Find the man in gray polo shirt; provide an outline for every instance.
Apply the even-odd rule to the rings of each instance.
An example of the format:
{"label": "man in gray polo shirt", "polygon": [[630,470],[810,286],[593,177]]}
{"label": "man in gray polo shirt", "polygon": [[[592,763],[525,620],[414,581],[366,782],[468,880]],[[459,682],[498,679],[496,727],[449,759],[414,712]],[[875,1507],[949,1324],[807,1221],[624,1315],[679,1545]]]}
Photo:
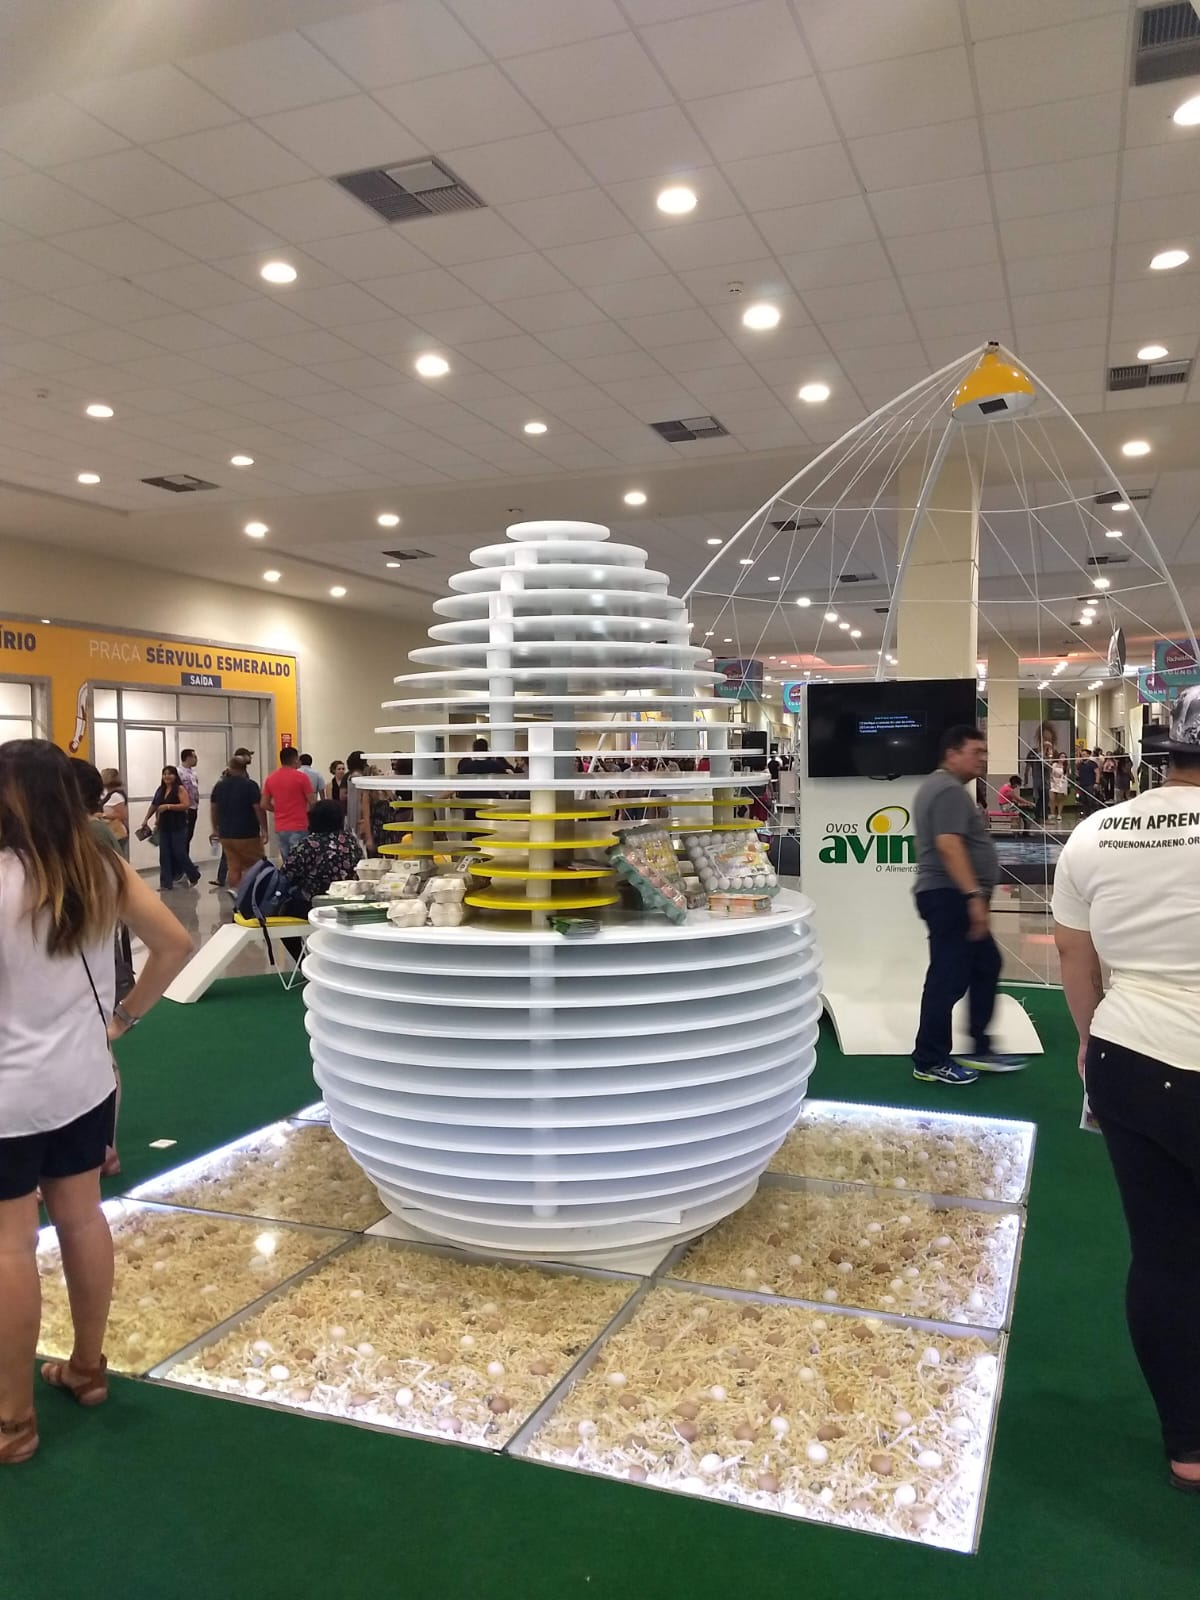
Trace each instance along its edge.
{"label": "man in gray polo shirt", "polygon": [[[928,927],[929,960],[913,1057],[915,1078],[958,1086],[976,1081],[979,1071],[1006,1072],[1018,1070],[1026,1064],[1022,1057],[1001,1055],[992,1050],[988,1035],[1003,958],[990,932],[990,900],[999,875],[998,856],[968,785],[986,773],[986,741],[980,729],[962,724],[945,731],[940,744],[941,766],[921,784],[913,805],[913,819],[917,845],[916,909]],[[973,1050],[959,1059],[952,1058],[952,1011],[964,993],[968,998]]]}

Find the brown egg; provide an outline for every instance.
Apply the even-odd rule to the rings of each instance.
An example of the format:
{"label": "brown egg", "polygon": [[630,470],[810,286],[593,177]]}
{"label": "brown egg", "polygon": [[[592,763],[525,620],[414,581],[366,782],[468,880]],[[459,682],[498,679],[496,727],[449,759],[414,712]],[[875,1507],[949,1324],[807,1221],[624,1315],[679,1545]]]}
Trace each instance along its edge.
{"label": "brown egg", "polygon": [[859,1495],[853,1498],[849,1503],[848,1509],[859,1514],[868,1512],[873,1508],[870,1501],[867,1497]]}
{"label": "brown egg", "polygon": [[680,1403],[676,1408],[676,1414],[681,1417],[689,1420],[693,1420],[698,1416],[700,1408],[697,1402],[688,1400]]}
{"label": "brown egg", "polygon": [[653,1334],[644,1335],[643,1342],[648,1349],[661,1350],[666,1347],[667,1341],[663,1335]]}
{"label": "brown egg", "polygon": [[891,1456],[883,1453],[874,1453],[869,1459],[869,1467],[872,1472],[882,1476],[890,1476],[894,1470],[894,1464]]}
{"label": "brown egg", "polygon": [[833,1396],[832,1403],[834,1410],[841,1414],[850,1414],[856,1410],[854,1397],[844,1391]]}
{"label": "brown egg", "polygon": [[764,1472],[757,1475],[756,1486],[761,1491],[771,1493],[777,1493],[780,1487],[778,1478],[774,1473]]}
{"label": "brown egg", "polygon": [[488,1409],[495,1414],[502,1414],[511,1410],[512,1406],[512,1401],[507,1397],[503,1395],[494,1395],[488,1402]]}
{"label": "brown egg", "polygon": [[299,1362],[310,1362],[315,1359],[316,1353],[311,1347],[303,1346],[295,1349],[292,1353],[293,1359]]}
{"label": "brown egg", "polygon": [[901,1257],[907,1260],[912,1260],[915,1256],[916,1252],[915,1247],[909,1244],[906,1244],[899,1247],[898,1253]]}
{"label": "brown egg", "polygon": [[785,1337],[783,1333],[779,1331],[774,1331],[767,1333],[764,1337],[764,1342],[773,1347],[779,1347],[783,1345],[785,1341]]}
{"label": "brown egg", "polygon": [[758,1306],[751,1304],[747,1304],[742,1307],[739,1314],[742,1320],[757,1322],[761,1320],[762,1313]]}
{"label": "brown egg", "polygon": [[306,1403],[311,1397],[313,1391],[311,1387],[301,1387],[289,1391],[289,1398],[295,1402],[301,1404]]}
{"label": "brown egg", "polygon": [[741,1422],[733,1428],[733,1437],[738,1440],[751,1442],[757,1439],[758,1435],[756,1428],[750,1422]]}
{"label": "brown egg", "polygon": [[436,1326],[432,1321],[425,1319],[417,1324],[417,1333],[422,1337],[431,1337],[436,1331]]}
{"label": "brown egg", "polygon": [[219,1366],[219,1362],[218,1358],[212,1355],[207,1355],[203,1357],[202,1364],[205,1369],[210,1371],[214,1370]]}
{"label": "brown egg", "polygon": [[641,1465],[633,1464],[627,1470],[627,1478],[636,1482],[643,1482],[647,1481],[648,1475],[647,1469]]}
{"label": "brown egg", "polygon": [[890,1375],[890,1369],[886,1365],[880,1364],[875,1364],[870,1369],[871,1375],[880,1379],[887,1379]]}
{"label": "brown egg", "polygon": [[771,1246],[776,1247],[782,1244],[783,1240],[782,1235],[777,1231],[773,1231],[766,1236],[766,1243]]}
{"label": "brown egg", "polygon": [[679,1437],[688,1442],[692,1442],[698,1437],[698,1429],[694,1423],[686,1420],[676,1424],[675,1430]]}
{"label": "brown egg", "polygon": [[870,1269],[872,1275],[879,1276],[890,1276],[892,1271],[891,1266],[885,1262],[876,1262]]}
{"label": "brown egg", "polygon": [[645,1439],[639,1435],[631,1433],[625,1436],[622,1442],[623,1447],[628,1449],[637,1448],[646,1448],[647,1444]]}
{"label": "brown egg", "polygon": [[782,1410],[788,1403],[788,1395],[781,1391],[776,1390],[766,1396],[766,1405],[771,1409],[777,1411]]}
{"label": "brown egg", "polygon": [[439,1364],[451,1364],[455,1359],[454,1353],[447,1348],[441,1347],[433,1352],[433,1360]]}
{"label": "brown egg", "polygon": [[372,1403],[375,1398],[372,1394],[359,1392],[353,1393],[349,1396],[348,1403],[351,1407],[360,1407]]}
{"label": "brown egg", "polygon": [[826,1442],[844,1437],[845,1430],[837,1423],[830,1421],[822,1424],[817,1431],[818,1440]]}
{"label": "brown egg", "polygon": [[915,1528],[924,1529],[933,1520],[935,1513],[933,1507],[927,1504],[916,1504],[908,1511],[909,1519]]}
{"label": "brown egg", "polygon": [[634,1410],[640,1408],[641,1402],[640,1396],[626,1390],[618,1396],[618,1403],[622,1408]]}
{"label": "brown egg", "polygon": [[551,1367],[549,1362],[541,1357],[531,1362],[529,1368],[529,1372],[534,1375],[547,1375],[551,1372]]}

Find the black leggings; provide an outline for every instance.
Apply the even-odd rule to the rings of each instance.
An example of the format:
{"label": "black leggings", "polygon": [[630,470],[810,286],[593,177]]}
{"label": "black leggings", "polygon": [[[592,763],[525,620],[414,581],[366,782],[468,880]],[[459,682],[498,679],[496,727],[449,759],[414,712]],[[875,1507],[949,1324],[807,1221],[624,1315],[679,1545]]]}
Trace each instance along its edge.
{"label": "black leggings", "polygon": [[1159,1413],[1166,1452],[1172,1461],[1200,1461],[1200,1071],[1175,1069],[1130,1049],[1093,1037],[1087,1055],[1086,1073],[1089,1101],[1103,1133],[1124,1207],[1132,1253],[1126,1293],[1126,1314],[1134,1350]]}

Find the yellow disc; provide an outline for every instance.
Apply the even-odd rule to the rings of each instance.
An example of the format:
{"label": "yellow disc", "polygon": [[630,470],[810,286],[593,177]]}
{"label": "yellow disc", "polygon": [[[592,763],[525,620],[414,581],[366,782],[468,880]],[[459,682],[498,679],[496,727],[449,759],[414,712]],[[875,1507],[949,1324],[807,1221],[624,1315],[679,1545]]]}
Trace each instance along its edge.
{"label": "yellow disc", "polygon": [[465,903],[473,907],[498,911],[553,912],[590,909],[619,903],[619,897],[615,894],[569,895],[543,899],[533,899],[517,894],[505,895],[485,892],[466,894]]}
{"label": "yellow disc", "polygon": [[605,867],[589,868],[559,868],[537,869],[523,867],[497,866],[488,861],[470,865],[469,869],[473,875],[527,881],[548,881],[593,880],[612,876],[611,869]]}
{"label": "yellow disc", "polygon": [[385,832],[436,833],[446,832],[463,833],[485,833],[489,830],[486,826],[473,823],[438,823],[420,824],[398,823],[385,823],[381,826]]}
{"label": "yellow disc", "polygon": [[379,854],[384,857],[403,859],[426,859],[440,855],[459,855],[464,856],[474,853],[478,847],[472,844],[457,845],[446,841],[431,841],[427,846],[387,844],[379,847]]}
{"label": "yellow disc", "polygon": [[582,820],[609,820],[613,814],[614,807],[594,810],[568,810],[545,813],[529,813],[506,810],[500,811],[480,807],[478,811],[478,819],[492,822],[499,821],[521,822],[529,821]]}
{"label": "yellow disc", "polygon": [[477,842],[482,849],[489,851],[498,849],[507,850],[580,850],[611,847],[619,842],[616,835],[608,835],[592,839],[555,837],[552,841],[532,841],[528,839],[504,839],[489,836]]}

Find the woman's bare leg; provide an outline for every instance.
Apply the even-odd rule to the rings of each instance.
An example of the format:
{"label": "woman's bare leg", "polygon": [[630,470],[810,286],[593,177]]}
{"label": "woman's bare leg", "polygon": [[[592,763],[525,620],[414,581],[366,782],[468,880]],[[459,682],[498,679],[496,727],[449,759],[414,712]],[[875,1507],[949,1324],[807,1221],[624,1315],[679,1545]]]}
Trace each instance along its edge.
{"label": "woman's bare leg", "polygon": [[42,1180],[43,1198],[58,1235],[74,1330],[74,1345],[69,1363],[76,1374],[99,1365],[112,1295],[114,1264],[112,1240],[108,1222],[100,1208],[99,1168],[73,1177]]}
{"label": "woman's bare leg", "polygon": [[36,1255],[38,1213],[36,1194],[0,1202],[0,1421],[22,1421],[33,1409],[32,1373],[40,1323],[41,1301]]}

